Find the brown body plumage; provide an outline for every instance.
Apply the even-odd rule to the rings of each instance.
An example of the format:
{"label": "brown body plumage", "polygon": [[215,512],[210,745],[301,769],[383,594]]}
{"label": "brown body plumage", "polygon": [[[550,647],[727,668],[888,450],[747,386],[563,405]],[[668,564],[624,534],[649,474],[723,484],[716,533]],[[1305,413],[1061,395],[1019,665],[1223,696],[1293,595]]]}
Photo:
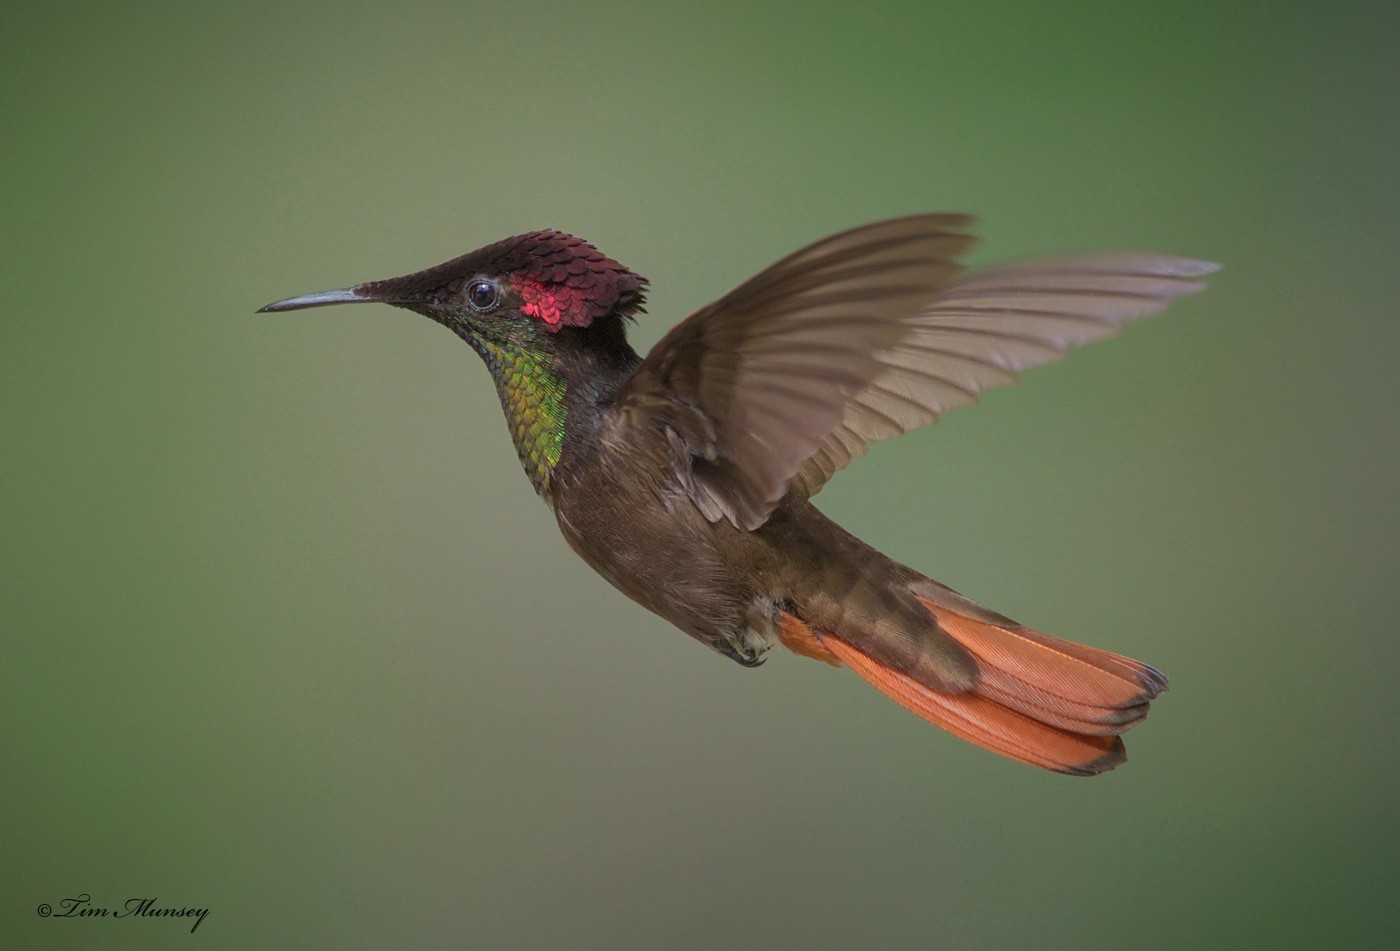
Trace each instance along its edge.
{"label": "brown body plumage", "polygon": [[1161,255],[1108,254],[965,273],[955,259],[972,243],[965,215],[927,215],[882,222],[835,236],[788,257],[677,326],[643,361],[626,344],[623,320],[640,310],[645,281],[578,239],[552,231],[527,234],[409,276],[278,302],[267,311],[374,299],[416,310],[449,327],[482,354],[497,381],[522,461],[572,548],[623,593],[722,654],[753,667],[775,641],[800,654],[850,668],[907,709],[1001,755],[1067,773],[1098,774],[1124,760],[1120,733],[1139,722],[1167,679],[1145,664],[1026,629],[881,554],[826,518],[808,501],[832,475],[874,442],[923,425],[1030,366],[1044,363],[1202,286],[1195,280],[1215,266]]}

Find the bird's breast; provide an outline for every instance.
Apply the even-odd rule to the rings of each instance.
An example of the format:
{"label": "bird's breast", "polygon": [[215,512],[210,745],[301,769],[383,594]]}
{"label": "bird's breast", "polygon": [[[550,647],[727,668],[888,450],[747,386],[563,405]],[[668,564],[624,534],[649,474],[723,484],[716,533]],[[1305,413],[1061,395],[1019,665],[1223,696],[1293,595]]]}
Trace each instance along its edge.
{"label": "bird's breast", "polygon": [[600,443],[576,455],[567,447],[553,486],[554,511],[564,537],[579,556],[625,595],[692,634],[728,626],[744,614],[753,596],[749,577],[724,536],[735,531],[732,526],[709,523],[682,490],[662,437],[651,443],[634,440],[623,452]]}

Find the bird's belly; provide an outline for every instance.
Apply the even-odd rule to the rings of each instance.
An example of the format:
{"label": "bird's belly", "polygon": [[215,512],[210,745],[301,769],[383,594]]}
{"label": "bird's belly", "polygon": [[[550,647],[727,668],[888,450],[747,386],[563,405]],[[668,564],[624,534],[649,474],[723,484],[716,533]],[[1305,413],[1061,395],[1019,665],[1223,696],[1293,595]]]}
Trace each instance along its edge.
{"label": "bird's belly", "polygon": [[750,627],[760,593],[754,589],[751,577],[723,544],[724,536],[735,531],[730,524],[709,524],[688,499],[680,498],[668,506],[660,493],[608,484],[593,478],[583,492],[574,491],[556,497],[555,512],[563,535],[579,556],[622,593],[693,636],[729,654],[720,644],[731,642]]}

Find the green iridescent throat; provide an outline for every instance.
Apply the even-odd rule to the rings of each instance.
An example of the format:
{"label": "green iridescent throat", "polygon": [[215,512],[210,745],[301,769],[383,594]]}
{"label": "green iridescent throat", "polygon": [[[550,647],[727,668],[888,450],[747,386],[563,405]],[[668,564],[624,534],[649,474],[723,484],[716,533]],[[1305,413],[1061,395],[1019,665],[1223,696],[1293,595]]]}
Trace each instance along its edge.
{"label": "green iridescent throat", "polygon": [[566,385],[553,371],[553,358],[546,354],[528,350],[507,348],[478,338],[471,342],[483,358],[495,382],[520,461],[537,492],[543,495],[549,489],[552,472],[559,462],[562,449],[567,411],[565,403]]}

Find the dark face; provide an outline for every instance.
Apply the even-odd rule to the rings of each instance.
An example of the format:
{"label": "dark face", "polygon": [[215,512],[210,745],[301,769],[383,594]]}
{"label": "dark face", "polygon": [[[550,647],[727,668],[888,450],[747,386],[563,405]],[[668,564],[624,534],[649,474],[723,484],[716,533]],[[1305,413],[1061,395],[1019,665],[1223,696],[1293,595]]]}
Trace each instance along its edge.
{"label": "dark face", "polygon": [[512,349],[540,349],[549,335],[543,322],[522,312],[525,301],[511,277],[486,273],[474,273],[422,294],[420,299],[389,302],[427,317],[441,324],[469,342],[477,340]]}

